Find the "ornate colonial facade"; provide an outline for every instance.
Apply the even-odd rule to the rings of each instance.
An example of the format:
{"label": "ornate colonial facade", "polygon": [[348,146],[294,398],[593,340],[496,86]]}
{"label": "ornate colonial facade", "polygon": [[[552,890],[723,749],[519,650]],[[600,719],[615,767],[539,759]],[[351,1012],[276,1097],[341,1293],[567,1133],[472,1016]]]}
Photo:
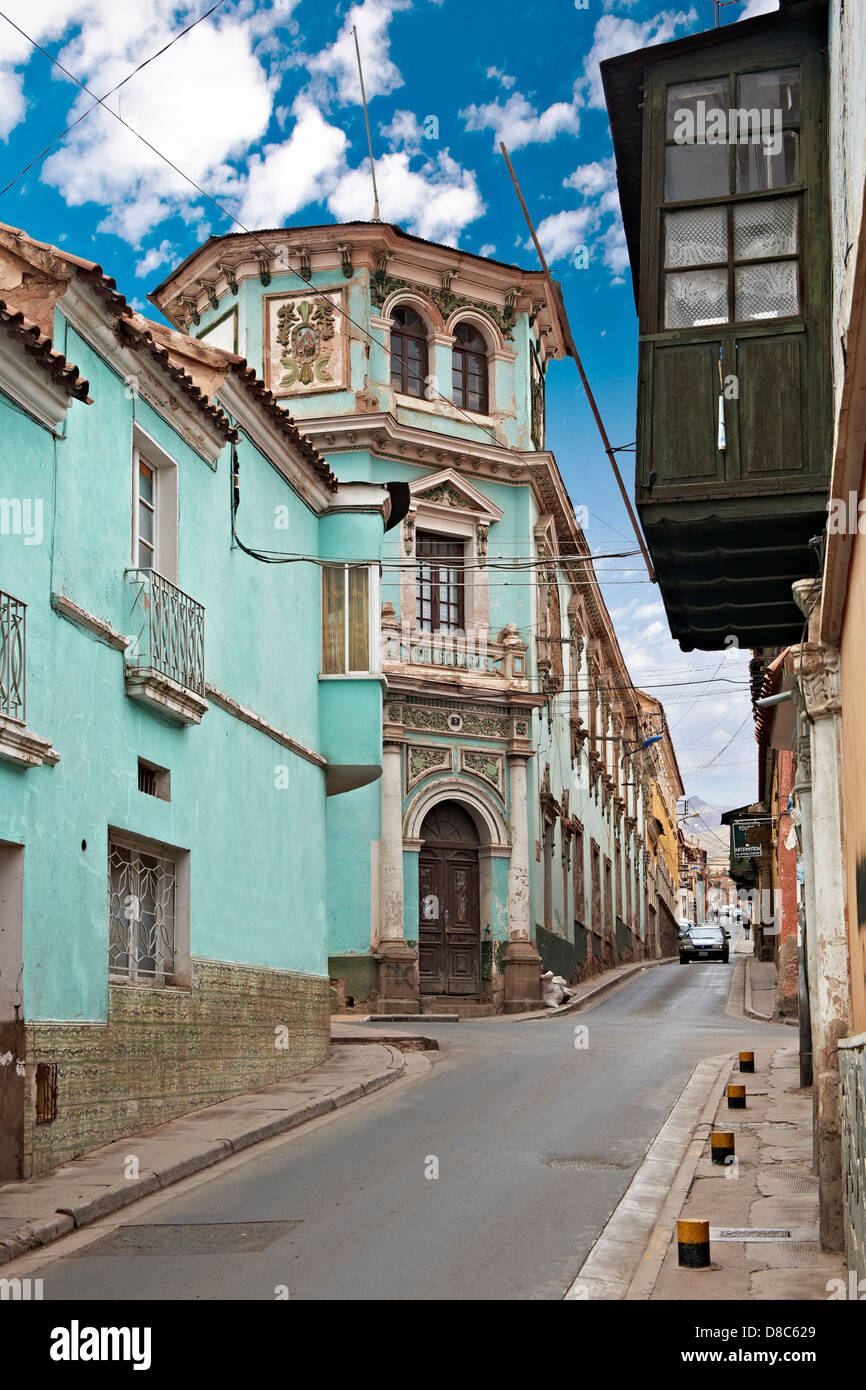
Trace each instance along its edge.
{"label": "ornate colonial facade", "polygon": [[[587,546],[552,453],[545,448],[544,391],[547,370],[567,352],[562,304],[550,304],[542,275],[423,241],[387,224],[356,223],[213,238],[178,267],[151,298],[180,329],[246,357],[342,480],[403,482],[409,510],[387,539],[381,574],[379,650],[352,668],[360,706],[366,686],[382,687],[382,778],[329,802],[329,840],[340,849],[330,862],[327,914],[331,977],[341,1003],[411,1011],[445,1004],[467,1011],[516,1010],[538,1002],[542,968],[573,977],[644,953],[643,798],[638,757],[622,760],[640,741],[640,709],[602,599]],[[327,632],[335,612],[328,587],[323,592],[323,623]]]}

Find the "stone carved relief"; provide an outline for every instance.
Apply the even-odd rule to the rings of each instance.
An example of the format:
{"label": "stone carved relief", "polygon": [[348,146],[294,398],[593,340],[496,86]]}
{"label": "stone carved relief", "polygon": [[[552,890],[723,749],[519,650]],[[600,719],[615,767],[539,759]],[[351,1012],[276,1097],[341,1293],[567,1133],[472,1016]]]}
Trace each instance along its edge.
{"label": "stone carved relief", "polygon": [[449,746],[409,745],[407,750],[406,767],[407,791],[411,790],[415,785],[433,772],[442,771],[451,771],[453,766],[452,750]]}
{"label": "stone carved relief", "polygon": [[346,383],[346,338],[343,328],[342,291],[327,291],[315,295],[302,291],[290,294],[267,297],[264,302],[266,343],[266,384],[275,395],[306,394],[315,391],[341,389]]}
{"label": "stone carved relief", "polygon": [[798,672],[800,683],[807,712],[813,720],[841,712],[841,686],[839,649],[826,644],[806,642],[799,649],[800,656],[795,668]]}
{"label": "stone carved relief", "polygon": [[502,754],[480,750],[461,749],[460,760],[461,771],[470,773],[491,784],[502,795],[504,788],[504,758]]}
{"label": "stone carved relief", "polygon": [[[387,715],[389,722],[401,724],[408,728],[425,729],[435,732],[452,733],[449,721],[449,711],[442,709],[426,709],[422,707],[392,703],[388,705]],[[483,736],[506,740],[510,731],[509,721],[506,717],[482,716],[470,713],[463,713],[463,731],[471,736]]]}

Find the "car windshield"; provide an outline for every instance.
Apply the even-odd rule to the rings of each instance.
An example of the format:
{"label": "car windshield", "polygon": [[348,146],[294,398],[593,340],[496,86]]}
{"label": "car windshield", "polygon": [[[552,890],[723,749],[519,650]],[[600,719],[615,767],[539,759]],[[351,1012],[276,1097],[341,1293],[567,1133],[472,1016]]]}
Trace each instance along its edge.
{"label": "car windshield", "polygon": [[693,938],[708,939],[717,939],[721,934],[720,929],[715,926],[700,926],[692,929],[691,934]]}

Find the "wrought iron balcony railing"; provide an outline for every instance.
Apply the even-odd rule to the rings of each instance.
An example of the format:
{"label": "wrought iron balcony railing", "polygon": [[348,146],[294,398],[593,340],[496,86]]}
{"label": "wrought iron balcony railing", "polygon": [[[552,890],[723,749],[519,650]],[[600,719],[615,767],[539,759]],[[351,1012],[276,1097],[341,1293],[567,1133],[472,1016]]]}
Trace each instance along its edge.
{"label": "wrought iron balcony railing", "polygon": [[126,577],[133,590],[131,616],[135,632],[133,642],[127,652],[127,664],[143,671],[148,670],[167,678],[203,699],[205,695],[204,640],[204,607],[154,570],[142,569],[126,570]]}
{"label": "wrought iron balcony railing", "polygon": [[24,724],[26,717],[25,692],[26,658],[26,604],[0,589],[0,716]]}

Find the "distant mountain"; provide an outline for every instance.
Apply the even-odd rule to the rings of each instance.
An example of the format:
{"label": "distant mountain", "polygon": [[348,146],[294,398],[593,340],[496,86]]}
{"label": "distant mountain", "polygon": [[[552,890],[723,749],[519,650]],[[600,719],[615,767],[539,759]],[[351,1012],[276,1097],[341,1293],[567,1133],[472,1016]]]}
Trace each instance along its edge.
{"label": "distant mountain", "polygon": [[689,841],[706,851],[709,860],[727,859],[729,855],[730,837],[729,827],[721,825],[722,808],[714,806],[695,796],[690,796],[685,799],[688,803],[687,808],[684,801],[680,803],[680,826]]}

